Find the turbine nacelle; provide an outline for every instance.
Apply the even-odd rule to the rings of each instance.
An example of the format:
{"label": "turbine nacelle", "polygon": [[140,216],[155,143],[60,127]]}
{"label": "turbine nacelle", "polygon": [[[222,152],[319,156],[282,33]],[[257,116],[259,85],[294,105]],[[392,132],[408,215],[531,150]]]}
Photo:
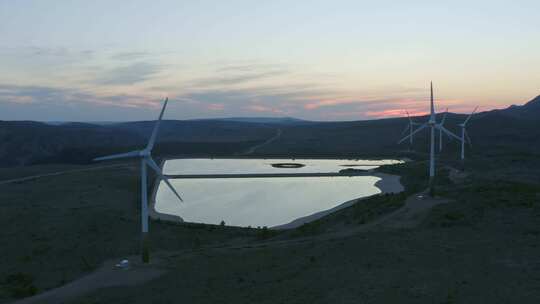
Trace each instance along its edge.
{"label": "turbine nacelle", "polygon": [[[401,139],[398,143],[399,144],[406,140],[410,138],[425,128],[429,127],[430,128],[436,129],[452,138],[456,139],[461,140],[460,137],[451,132],[443,126],[446,119],[446,116],[448,112],[448,108],[440,123],[436,123],[436,116],[434,104],[433,91],[433,86],[430,82],[430,94],[431,92],[430,101],[430,117],[428,121],[420,125],[416,130],[407,136]],[[410,121],[412,121],[409,115],[408,116]]]}
{"label": "turbine nacelle", "polygon": [[146,158],[150,158],[151,156],[151,151],[144,149],[146,150],[141,150],[139,153],[140,156]]}

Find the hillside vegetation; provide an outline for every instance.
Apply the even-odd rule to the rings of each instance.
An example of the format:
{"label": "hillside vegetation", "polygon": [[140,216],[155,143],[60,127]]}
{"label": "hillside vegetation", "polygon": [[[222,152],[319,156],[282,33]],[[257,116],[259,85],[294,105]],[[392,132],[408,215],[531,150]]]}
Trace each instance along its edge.
{"label": "hillside vegetation", "polygon": [[[401,131],[408,122],[407,117],[366,121],[338,122],[309,122],[291,119],[228,119],[180,121],[163,121],[155,153],[167,156],[240,156],[251,147],[260,144],[279,134],[277,139],[253,152],[249,156],[272,157],[371,157],[420,156],[427,151],[428,131],[415,135],[414,147],[409,147],[408,142],[401,145],[396,144],[401,137]],[[48,163],[64,163],[87,164],[94,157],[138,148],[144,146],[153,126],[153,121],[98,125],[94,124],[72,123],[55,125],[33,122],[9,122],[0,122],[0,167],[9,167]],[[537,158],[540,154],[540,97],[532,100],[525,105],[475,114],[467,127],[472,142],[473,155],[489,157],[493,156],[510,158],[514,156]],[[457,125],[465,120],[466,115],[449,113],[445,126],[460,135]],[[456,159],[460,143],[445,138],[444,156]],[[415,117],[416,122],[425,122],[428,117]],[[439,121],[443,114],[438,114]]]}

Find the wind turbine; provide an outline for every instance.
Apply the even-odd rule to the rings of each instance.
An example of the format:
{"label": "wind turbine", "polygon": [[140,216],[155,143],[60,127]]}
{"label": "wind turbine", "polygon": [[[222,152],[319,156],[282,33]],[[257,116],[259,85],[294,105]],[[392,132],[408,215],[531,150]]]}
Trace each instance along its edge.
{"label": "wind turbine", "polygon": [[166,185],[170,188],[180,201],[183,201],[181,197],[170,183],[167,177],[164,176],[160,168],[152,158],[150,154],[155,143],[160,124],[169,98],[166,98],[158,119],[155,125],[148,143],[144,149],[125,153],[95,158],[94,161],[100,161],[116,159],[133,158],[140,158],[141,176],[141,214],[142,236],[141,235],[142,243],[142,259],[144,263],[149,263],[148,236],[148,213],[147,180],[147,166],[154,170],[160,179],[164,181]]}
{"label": "wind turbine", "polygon": [[476,107],[473,112],[469,115],[463,123],[458,125],[460,128],[461,126],[461,139],[460,137],[461,145],[461,160],[464,161],[465,157],[465,139],[466,137],[468,141],[470,145],[471,143],[471,141],[468,135],[466,130],[466,126],[467,122],[471,119],[472,115],[477,111],[478,107]]}
{"label": "wind turbine", "polygon": [[[442,130],[439,129],[439,152],[442,152],[443,144],[443,137]],[[445,113],[444,114],[440,124],[442,126],[444,126],[444,123],[446,119],[446,117],[448,113],[448,108],[447,108]]]}
{"label": "wind turbine", "polygon": [[401,139],[398,143],[399,144],[411,137],[415,134],[428,127],[430,128],[430,145],[429,180],[429,190],[430,196],[434,196],[434,189],[435,167],[435,128],[446,134],[459,140],[460,138],[445,128],[441,123],[437,124],[436,120],[436,116],[434,107],[433,88],[432,82],[430,84],[431,97],[430,100],[430,117],[428,121],[419,127],[413,132],[407,136]]}
{"label": "wind turbine", "polygon": [[413,144],[413,138],[412,134],[414,130],[414,126],[417,125],[421,125],[418,123],[413,121],[411,117],[410,116],[408,111],[405,111],[407,115],[409,122],[404,129],[401,134],[402,135],[406,133],[408,131],[410,136],[409,140],[410,142],[410,146],[414,145]]}

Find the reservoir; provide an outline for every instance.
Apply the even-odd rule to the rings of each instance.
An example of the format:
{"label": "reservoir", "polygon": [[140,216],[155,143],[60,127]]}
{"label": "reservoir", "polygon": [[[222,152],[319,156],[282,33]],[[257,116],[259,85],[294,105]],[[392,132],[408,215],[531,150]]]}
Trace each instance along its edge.
{"label": "reservoir", "polygon": [[184,199],[182,204],[166,186],[159,185],[155,198],[155,210],[160,213],[177,215],[187,222],[218,224],[224,221],[226,225],[248,227],[268,226],[272,227],[287,224],[298,219],[335,208],[351,200],[380,193],[384,186],[388,192],[403,191],[398,177],[374,175],[354,176],[274,177],[212,178],[213,174],[221,175],[226,174],[261,174],[336,173],[344,169],[356,169],[369,170],[385,164],[396,164],[399,160],[343,160],[321,159],[175,159],[165,161],[163,168],[164,174],[173,176],[192,175],[209,175],[209,177],[199,176],[195,178],[177,178],[169,180]]}

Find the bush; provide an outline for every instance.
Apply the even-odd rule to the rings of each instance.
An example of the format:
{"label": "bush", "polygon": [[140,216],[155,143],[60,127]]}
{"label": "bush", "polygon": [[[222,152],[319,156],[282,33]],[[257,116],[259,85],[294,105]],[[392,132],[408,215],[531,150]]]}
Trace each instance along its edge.
{"label": "bush", "polygon": [[266,226],[265,225],[262,229],[258,229],[257,232],[256,236],[258,240],[264,240],[272,237],[278,234],[280,232],[273,230],[271,230]]}
{"label": "bush", "polygon": [[465,216],[462,212],[458,211],[454,211],[452,212],[448,212],[444,215],[445,219],[452,221],[461,220],[465,218]]}
{"label": "bush", "polygon": [[7,290],[11,296],[17,298],[21,298],[31,296],[37,294],[38,289],[34,286],[33,281],[34,281],[33,277],[29,274],[19,272],[19,273],[12,274],[7,276],[4,282]]}

